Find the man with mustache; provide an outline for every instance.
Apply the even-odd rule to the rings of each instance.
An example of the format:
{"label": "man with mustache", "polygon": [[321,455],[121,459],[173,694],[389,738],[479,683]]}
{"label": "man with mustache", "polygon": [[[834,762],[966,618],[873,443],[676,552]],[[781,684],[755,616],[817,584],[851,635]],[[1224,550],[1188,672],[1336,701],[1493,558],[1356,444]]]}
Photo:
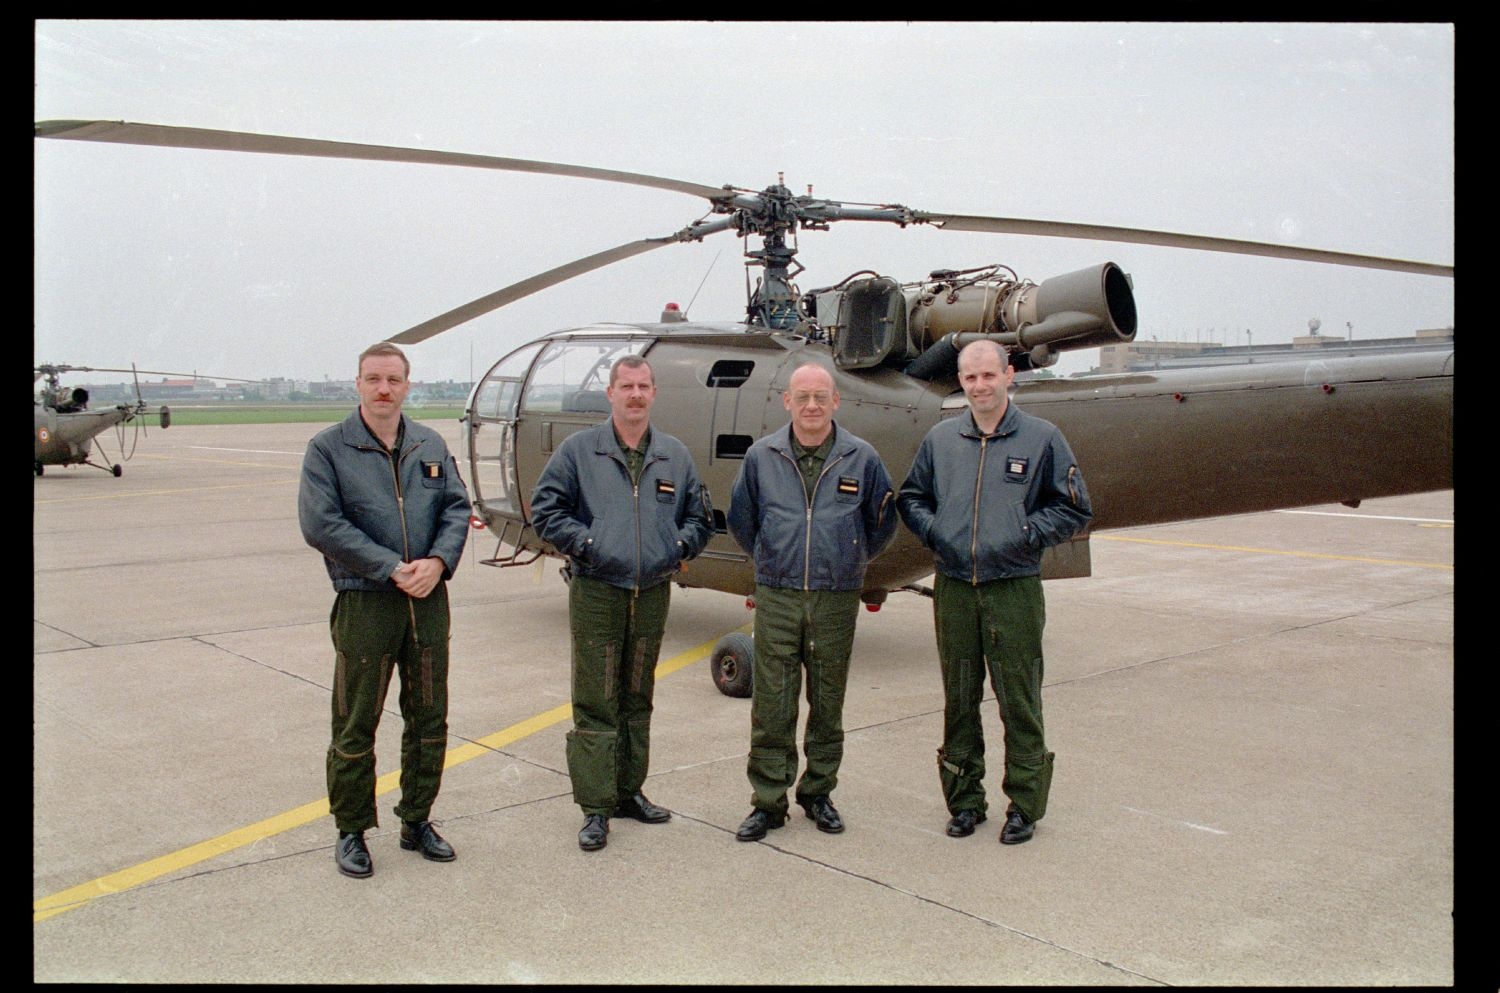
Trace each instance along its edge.
{"label": "man with mustache", "polygon": [[341,873],[363,879],[374,871],[363,831],[378,825],[375,803],[375,736],[393,669],[400,673],[399,704],[404,724],[401,757],[400,847],[442,863],[456,858],[453,848],[427,819],[438,792],[446,754],[449,611],[446,583],[457,567],[467,538],[470,504],[456,464],[439,433],[402,415],[401,407],[410,389],[408,360],[397,345],[383,341],[365,350],[358,359],[360,407],[342,422],[319,432],[307,446],[297,502],[304,540],[322,553],[337,595],[329,623],[336,655],[332,697],[332,739],[326,758],[330,809],[340,833],[334,856]]}
{"label": "man with mustache", "polygon": [[626,817],[653,824],[668,821],[671,812],[650,802],[641,791],[649,766],[649,738],[655,670],[669,605],[671,578],[704,548],[712,534],[710,499],[687,449],[679,440],[650,426],[649,414],[657,392],[652,369],[645,359],[629,354],[612,364],[607,395],[612,416],[605,422],[567,437],[553,453],[536,485],[530,506],[535,533],[569,558],[569,611],[571,632],[573,730],[567,734],[566,755],[574,796],[585,817],[577,842],[585,852],[606,846],[610,817]]}

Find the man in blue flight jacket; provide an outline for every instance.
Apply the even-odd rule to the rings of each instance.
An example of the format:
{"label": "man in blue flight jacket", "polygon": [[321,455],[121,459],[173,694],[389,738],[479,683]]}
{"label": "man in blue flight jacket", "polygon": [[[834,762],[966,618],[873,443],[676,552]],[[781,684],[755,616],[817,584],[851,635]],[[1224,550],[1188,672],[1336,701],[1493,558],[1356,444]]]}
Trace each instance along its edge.
{"label": "man in blue flight jacket", "polygon": [[1065,541],[1086,526],[1093,514],[1083,479],[1067,441],[1053,424],[1020,411],[1007,397],[1015,375],[1001,346],[983,339],[965,346],[958,358],[959,382],[969,401],[969,413],[938,422],[926,435],[897,498],[904,523],[935,556],[934,616],[945,697],[944,740],[938,755],[940,781],[951,818],[945,830],[952,837],[966,837],[986,818],[984,742],[979,710],[987,670],[996,694],[1004,729],[1005,769],[1002,789],[1010,800],[1000,842],[1013,845],[1029,840],[1046,809],[1055,758],[1044,742],[1041,689],[1043,677],[1042,637],[1045,615],[1040,565],[1043,548]]}
{"label": "man in blue flight jacket", "polygon": [[[843,753],[842,711],[859,600],[867,564],[889,544],[897,525],[891,481],[879,456],[870,445],[833,421],[840,399],[829,371],[811,362],[794,370],[782,398],[791,423],[751,445],[733,487],[727,524],[732,536],[754,559],[756,577],[750,750],[747,766],[754,809],[736,832],[739,841],[756,841],[785,823],[788,808],[787,791],[795,785],[795,799],[822,832],[841,833],[845,826],[831,799]],[[804,736],[806,768],[797,781],[797,711],[804,667],[807,671],[808,720]]]}
{"label": "man in blue flight jacket", "polygon": [[656,394],[653,371],[645,359],[630,354],[612,364],[607,392],[612,417],[597,426],[570,435],[555,449],[535,487],[531,504],[532,525],[539,536],[570,559],[569,608],[572,649],[572,706],[574,727],[566,737],[566,757],[575,800],[586,816],[577,841],[585,852],[606,846],[609,817],[627,817],[651,824],[668,821],[671,811],[650,802],[641,790],[648,771],[654,676],[670,600],[671,578],[704,548],[712,534],[712,507],[688,449],[677,439],[650,426],[649,416]]}
{"label": "man in blue flight jacket", "polygon": [[454,848],[433,829],[428,815],[438,792],[446,753],[449,611],[446,584],[458,566],[467,537],[470,506],[456,463],[438,432],[408,419],[400,411],[410,388],[409,363],[397,345],[382,341],[363,352],[358,361],[360,407],[342,422],[319,432],[309,443],[303,462],[298,499],[299,522],[306,542],[322,553],[337,595],[329,622],[336,656],[332,693],[332,739],[326,758],[330,808],[340,834],[334,854],[339,871],[354,878],[368,878],[374,869],[362,833],[376,825],[374,739],[393,668],[400,673],[399,705],[404,723],[401,758],[400,846],[435,861],[453,861]]}

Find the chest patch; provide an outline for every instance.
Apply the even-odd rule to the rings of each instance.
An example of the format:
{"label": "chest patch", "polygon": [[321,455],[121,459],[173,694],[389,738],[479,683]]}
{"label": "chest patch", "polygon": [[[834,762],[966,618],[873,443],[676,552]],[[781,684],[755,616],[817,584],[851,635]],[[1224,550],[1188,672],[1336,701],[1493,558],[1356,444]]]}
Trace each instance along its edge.
{"label": "chest patch", "polygon": [[838,482],[838,493],[846,495],[857,495],[859,492],[859,481],[856,477],[844,476],[840,476]]}
{"label": "chest patch", "polygon": [[656,491],[659,497],[663,495],[670,497],[675,495],[675,483],[669,479],[658,479],[656,482]]}
{"label": "chest patch", "polygon": [[1025,457],[1013,456],[1006,456],[1005,461],[1005,473],[1007,478],[1016,481],[1023,481],[1027,478],[1029,467],[1029,459]]}
{"label": "chest patch", "polygon": [[444,469],[442,461],[423,461],[421,464],[422,474],[425,479],[441,479],[444,475]]}

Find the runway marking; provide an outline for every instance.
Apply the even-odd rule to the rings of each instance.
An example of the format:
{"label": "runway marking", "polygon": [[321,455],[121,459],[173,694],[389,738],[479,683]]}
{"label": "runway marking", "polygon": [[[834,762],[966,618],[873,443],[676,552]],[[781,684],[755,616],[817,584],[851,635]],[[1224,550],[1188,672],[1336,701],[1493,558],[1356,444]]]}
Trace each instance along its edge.
{"label": "runway marking", "polygon": [[[263,486],[298,481],[293,477],[285,477],[278,479],[212,486],[200,486],[169,489],[125,491],[86,496],[58,497],[34,499],[34,504],[48,504],[97,500],[120,499],[130,497],[158,495],[166,495]],[[283,468],[272,466],[263,466],[269,468]]]}
{"label": "runway marking", "polygon": [[1332,516],[1344,518],[1361,519],[1386,520],[1433,524],[1445,524],[1451,526],[1453,522],[1447,519],[1438,519],[1398,516],[1377,515],[1339,512],[1325,512],[1305,510],[1276,510],[1275,513],[1312,515],[1319,516]]}
{"label": "runway marking", "polygon": [[1113,535],[1092,535],[1093,540],[1126,542],[1178,547],[1265,554],[1273,555],[1360,562],[1376,564],[1405,566],[1452,571],[1455,567],[1450,564],[1353,556],[1253,547],[1220,545],[1216,544],[1129,537]]}
{"label": "runway marking", "polygon": [[[324,797],[261,821],[36,900],[33,906],[33,924],[84,905],[99,897],[121,892],[179,870],[309,823],[329,814],[328,800]],[[481,756],[492,755],[497,750],[569,718],[571,714],[571,702],[558,706],[479,739],[448,750],[443,767],[447,769]],[[718,638],[701,644],[657,664],[658,679],[707,657]],[[398,789],[400,772],[397,768],[376,780],[376,797]]]}
{"label": "runway marking", "polygon": [[209,446],[188,446],[190,449],[216,451],[262,454],[270,454],[302,456],[306,453],[297,451],[263,450],[244,449]]}
{"label": "runway marking", "polygon": [[1228,831],[1214,828],[1186,821],[1171,818],[1152,812],[1128,806],[1122,805],[1123,809],[1136,813],[1164,820],[1198,830],[1218,835],[1229,835]]}

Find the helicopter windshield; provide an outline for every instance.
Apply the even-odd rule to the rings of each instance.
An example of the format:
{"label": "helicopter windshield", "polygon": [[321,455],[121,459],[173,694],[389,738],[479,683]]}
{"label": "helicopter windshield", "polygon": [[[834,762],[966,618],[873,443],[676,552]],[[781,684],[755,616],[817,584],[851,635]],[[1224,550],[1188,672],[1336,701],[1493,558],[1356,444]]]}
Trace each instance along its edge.
{"label": "helicopter windshield", "polygon": [[524,397],[524,411],[528,413],[609,413],[609,406],[606,393],[611,365],[622,356],[640,354],[650,342],[649,338],[623,339],[588,338],[553,341],[537,361],[530,375]]}

